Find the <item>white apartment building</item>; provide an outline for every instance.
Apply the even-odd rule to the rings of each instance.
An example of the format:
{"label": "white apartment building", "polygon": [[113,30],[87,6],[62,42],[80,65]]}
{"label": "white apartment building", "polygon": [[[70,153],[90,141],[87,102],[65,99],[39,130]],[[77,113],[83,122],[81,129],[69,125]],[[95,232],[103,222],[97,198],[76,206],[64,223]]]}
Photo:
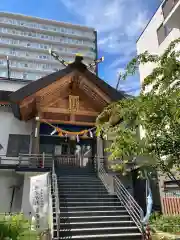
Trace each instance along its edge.
{"label": "white apartment building", "polygon": [[[180,37],[180,0],[164,0],[162,2],[157,10],[154,15],[149,22],[146,27],[137,41],[137,53],[139,54],[144,52],[147,51],[151,54],[162,54],[166,49],[171,42],[172,41]],[[140,75],[140,79],[141,83],[143,82],[144,78],[150,74],[154,66],[153,64],[147,64],[145,65],[141,65],[139,68]]]}
{"label": "white apartment building", "polygon": [[30,80],[35,80],[63,68],[63,65],[61,65],[49,54],[48,50],[51,48],[57,51],[64,60],[70,62],[74,60],[74,56],[78,53],[84,56],[84,62],[89,63],[96,59],[97,55],[97,41],[95,29],[86,27],[50,20],[10,13],[0,12],[0,75],[1,81],[8,77],[7,68],[7,56],[9,56],[10,70],[10,79],[19,79],[23,82]]}

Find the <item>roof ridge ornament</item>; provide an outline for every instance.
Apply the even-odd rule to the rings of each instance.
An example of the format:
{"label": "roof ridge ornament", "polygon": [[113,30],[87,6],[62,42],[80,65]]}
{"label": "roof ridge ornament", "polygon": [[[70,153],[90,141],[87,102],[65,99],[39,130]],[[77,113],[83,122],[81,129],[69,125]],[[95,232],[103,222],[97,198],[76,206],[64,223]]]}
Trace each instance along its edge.
{"label": "roof ridge ornament", "polygon": [[[55,60],[59,61],[60,63],[66,67],[71,64],[74,62],[71,62],[66,62],[62,57],[61,58],[57,52],[51,49],[49,49],[49,54],[55,58]],[[95,70],[94,69],[97,65],[98,64],[104,61],[104,56],[100,58],[91,62],[91,63],[87,65],[83,63],[87,68],[87,69],[91,70]],[[83,58],[83,55],[79,53],[77,53],[75,57],[75,61],[73,61],[77,63],[78,61],[78,63],[82,62]]]}

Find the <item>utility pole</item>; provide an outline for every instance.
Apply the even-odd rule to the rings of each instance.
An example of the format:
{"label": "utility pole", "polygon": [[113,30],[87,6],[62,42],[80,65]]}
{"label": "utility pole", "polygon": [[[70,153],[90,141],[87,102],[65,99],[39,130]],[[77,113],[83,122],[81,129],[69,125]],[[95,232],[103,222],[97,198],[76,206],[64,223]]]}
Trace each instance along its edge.
{"label": "utility pole", "polygon": [[121,74],[119,73],[116,87],[116,90],[118,90],[121,78]]}

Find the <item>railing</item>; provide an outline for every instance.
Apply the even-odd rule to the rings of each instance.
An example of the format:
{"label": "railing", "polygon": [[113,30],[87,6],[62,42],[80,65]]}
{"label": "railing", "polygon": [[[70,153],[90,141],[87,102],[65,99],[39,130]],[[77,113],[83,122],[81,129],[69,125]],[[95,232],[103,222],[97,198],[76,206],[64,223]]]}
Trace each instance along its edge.
{"label": "railing", "polygon": [[164,18],[166,18],[169,14],[175,5],[176,5],[179,0],[167,0],[163,3],[162,8]]}
{"label": "railing", "polygon": [[135,200],[132,196],[127,190],[121,182],[117,177],[118,176],[114,176],[114,190],[116,194],[126,209],[129,214],[132,218],[135,223],[140,230],[141,232],[142,230],[142,224],[143,216],[144,214],[142,209]]}
{"label": "railing", "polygon": [[144,214],[142,209],[135,200],[132,196],[127,190],[121,182],[119,178],[116,176],[108,174],[104,168],[104,158],[99,158],[97,157],[95,163],[96,161],[96,167],[98,175],[101,180],[108,191],[108,192],[112,193],[113,192],[119,199],[126,209],[129,214],[132,218],[135,223],[141,232],[143,232],[143,226],[142,222]]}
{"label": "railing", "polygon": [[[105,171],[104,167],[104,163],[103,160],[105,159],[98,158],[100,159],[97,158],[95,162],[96,162],[96,167],[98,174],[99,177],[103,183],[109,193],[113,193],[112,192],[113,176],[111,176]],[[99,160],[99,164],[97,161]]]}
{"label": "railing", "polygon": [[52,159],[52,199],[53,215],[53,240],[57,239],[58,240],[59,238],[60,219],[60,211],[59,200],[58,187],[57,180],[57,176],[55,172],[54,159]]}
{"label": "railing", "polygon": [[165,191],[164,196],[161,197],[163,212],[166,215],[179,215],[180,213],[180,190],[177,190],[173,192],[166,192]]}
{"label": "railing", "polygon": [[59,166],[65,165],[68,166],[80,166],[80,159],[77,157],[73,155],[59,155],[61,156],[57,156],[55,157],[56,161],[56,165]]}
{"label": "railing", "polygon": [[19,154],[19,156],[17,157],[8,157],[5,155],[0,155],[0,166],[8,166],[6,165],[20,167],[39,168],[51,168],[52,166],[52,155],[44,154],[44,153],[42,154]]}

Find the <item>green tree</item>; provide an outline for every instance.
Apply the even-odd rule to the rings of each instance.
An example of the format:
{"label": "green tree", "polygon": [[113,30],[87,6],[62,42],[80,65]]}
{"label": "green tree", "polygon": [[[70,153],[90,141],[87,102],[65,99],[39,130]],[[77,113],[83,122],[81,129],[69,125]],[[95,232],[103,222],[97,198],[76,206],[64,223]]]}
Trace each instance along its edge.
{"label": "green tree", "polygon": [[[166,175],[171,179],[176,180],[172,170],[180,171],[180,87],[180,51],[177,50],[177,46],[180,45],[180,38],[171,43],[165,52],[161,56],[149,54],[147,51],[139,55],[135,58],[127,65],[125,73],[121,75],[121,79],[124,80],[130,75],[135,74],[138,69],[140,64],[154,64],[154,68],[151,73],[144,80],[142,91],[138,97],[130,97],[111,104],[99,115],[96,122],[97,124],[97,134],[102,134],[108,133],[113,136],[113,141],[108,150],[110,153],[110,159],[122,159],[121,164],[115,165],[114,168],[124,172],[126,172],[129,165],[132,161],[132,159],[136,159],[136,165],[139,165],[140,170],[151,168],[155,169]],[[139,128],[145,129],[144,136],[138,136]]]}
{"label": "green tree", "polygon": [[26,239],[37,240],[38,238],[38,232],[36,231],[32,231],[31,228],[31,221],[26,219],[23,215],[24,214],[14,214],[2,215],[1,213],[0,218],[0,240],[28,240]]}

